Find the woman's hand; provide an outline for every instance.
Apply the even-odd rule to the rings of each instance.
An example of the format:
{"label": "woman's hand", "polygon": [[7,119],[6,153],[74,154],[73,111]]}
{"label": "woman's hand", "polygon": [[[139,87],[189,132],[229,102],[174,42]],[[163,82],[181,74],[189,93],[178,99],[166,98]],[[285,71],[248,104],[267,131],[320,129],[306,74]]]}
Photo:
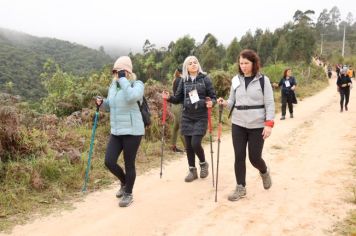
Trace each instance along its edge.
{"label": "woman's hand", "polygon": [[294,91],[296,87],[297,86],[292,86],[291,89],[292,90]]}
{"label": "woman's hand", "polygon": [[167,100],[167,98],[168,100],[170,96],[169,93],[170,92],[164,91],[162,93],[162,98]]}
{"label": "woman's hand", "polygon": [[272,127],[268,126],[265,126],[263,132],[262,131],[263,138],[264,140],[268,138],[271,134],[272,130]]}
{"label": "woman's hand", "polygon": [[101,106],[103,102],[103,98],[99,96],[97,96],[96,99],[96,105],[100,107]]}
{"label": "woman's hand", "polygon": [[223,105],[225,108],[227,105],[227,101],[225,100],[221,97],[217,99],[218,104]]}

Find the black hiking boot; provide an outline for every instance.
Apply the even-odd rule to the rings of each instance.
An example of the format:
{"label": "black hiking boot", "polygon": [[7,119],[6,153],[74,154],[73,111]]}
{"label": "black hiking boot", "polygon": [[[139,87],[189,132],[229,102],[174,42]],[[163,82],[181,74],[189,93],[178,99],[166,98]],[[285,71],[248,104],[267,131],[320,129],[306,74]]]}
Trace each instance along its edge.
{"label": "black hiking boot", "polygon": [[345,107],[345,111],[348,111],[348,108],[346,104]]}
{"label": "black hiking boot", "polygon": [[122,207],[128,207],[133,201],[133,195],[129,193],[124,192],[123,195],[123,197],[119,203],[119,206]]}
{"label": "black hiking boot", "polygon": [[294,118],[293,113],[291,113],[290,116],[290,118]]}
{"label": "black hiking boot", "polygon": [[189,167],[189,172],[187,176],[185,178],[185,182],[191,182],[198,178],[197,172],[197,168],[195,167]]}
{"label": "black hiking boot", "polygon": [[207,162],[203,162],[201,163],[200,164],[201,169],[200,174],[200,178],[205,178],[207,177],[209,173],[209,169],[207,168],[209,168],[209,164]]}
{"label": "black hiking boot", "polygon": [[279,119],[281,120],[285,120],[285,116],[283,116]]}
{"label": "black hiking boot", "polygon": [[125,190],[125,186],[121,184],[121,186],[117,193],[116,192],[116,197],[119,198],[121,198],[123,195]]}

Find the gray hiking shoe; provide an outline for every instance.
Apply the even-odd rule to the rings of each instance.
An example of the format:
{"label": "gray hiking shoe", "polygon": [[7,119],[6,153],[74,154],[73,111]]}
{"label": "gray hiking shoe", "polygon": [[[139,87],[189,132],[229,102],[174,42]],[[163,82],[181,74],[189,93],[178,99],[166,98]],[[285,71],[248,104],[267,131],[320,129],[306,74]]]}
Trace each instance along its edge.
{"label": "gray hiking shoe", "polygon": [[200,174],[200,178],[205,178],[207,177],[209,173],[209,169],[207,168],[209,168],[209,164],[207,162],[203,162],[201,163],[200,164],[201,169]]}
{"label": "gray hiking shoe", "polygon": [[279,119],[281,120],[285,120],[285,116],[283,116]]}
{"label": "gray hiking shoe", "polygon": [[197,172],[197,168],[195,167],[189,167],[189,172],[187,176],[185,178],[185,182],[191,182],[198,178]]}
{"label": "gray hiking shoe", "polygon": [[235,190],[228,196],[228,200],[232,201],[236,201],[246,196],[246,189],[245,187],[241,185],[237,185]]}
{"label": "gray hiking shoe", "polygon": [[119,206],[122,207],[128,207],[133,201],[133,195],[125,192],[123,193],[123,197],[119,203]]}
{"label": "gray hiking shoe", "polygon": [[117,193],[116,192],[116,197],[119,198],[121,198],[123,195],[125,190],[125,186],[123,185],[121,185],[121,186]]}
{"label": "gray hiking shoe", "polygon": [[267,172],[263,174],[261,172],[260,175],[262,179],[263,183],[264,190],[265,188],[266,190],[270,188],[272,184],[272,183],[270,175],[270,171],[271,170],[267,169]]}

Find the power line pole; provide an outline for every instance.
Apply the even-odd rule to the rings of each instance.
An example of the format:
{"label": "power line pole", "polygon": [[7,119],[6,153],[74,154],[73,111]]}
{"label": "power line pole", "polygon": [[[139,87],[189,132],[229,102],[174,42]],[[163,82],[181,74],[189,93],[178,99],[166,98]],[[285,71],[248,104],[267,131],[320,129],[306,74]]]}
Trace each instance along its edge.
{"label": "power line pole", "polygon": [[346,24],[344,26],[343,40],[342,53],[342,57],[344,57],[345,43],[345,38]]}

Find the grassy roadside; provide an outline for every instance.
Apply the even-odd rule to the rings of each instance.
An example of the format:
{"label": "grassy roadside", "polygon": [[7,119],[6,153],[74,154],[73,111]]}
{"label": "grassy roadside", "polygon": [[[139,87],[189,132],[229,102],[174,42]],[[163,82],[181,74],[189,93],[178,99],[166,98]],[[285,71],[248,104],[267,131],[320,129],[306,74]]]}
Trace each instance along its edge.
{"label": "grassy roadside", "polygon": [[[15,225],[27,223],[38,217],[50,214],[59,210],[71,209],[73,202],[82,200],[85,195],[81,192],[86,164],[86,158],[83,158],[82,163],[75,165],[68,164],[68,160],[57,160],[53,158],[46,157],[37,159],[36,158],[18,162],[7,163],[7,179],[11,179],[11,182],[3,183],[0,189],[2,193],[0,196],[1,209],[0,210],[0,232],[10,232]],[[142,174],[154,168],[158,168],[160,164],[161,151],[160,153],[161,142],[148,143],[143,140],[140,153],[137,158],[136,166],[138,175]],[[92,167],[89,174],[90,178],[88,186],[88,193],[96,191],[110,187],[117,180],[105,169],[103,161],[103,157],[97,158],[93,156]],[[41,177],[38,181],[44,181],[42,189],[36,189],[32,186],[33,174],[42,167]],[[164,152],[164,162],[166,165],[170,161],[185,157],[172,153],[166,145]],[[123,167],[122,157],[120,157],[119,164]],[[12,173],[17,172],[13,170],[18,170],[15,177]],[[52,180],[47,179],[47,174]]]}

